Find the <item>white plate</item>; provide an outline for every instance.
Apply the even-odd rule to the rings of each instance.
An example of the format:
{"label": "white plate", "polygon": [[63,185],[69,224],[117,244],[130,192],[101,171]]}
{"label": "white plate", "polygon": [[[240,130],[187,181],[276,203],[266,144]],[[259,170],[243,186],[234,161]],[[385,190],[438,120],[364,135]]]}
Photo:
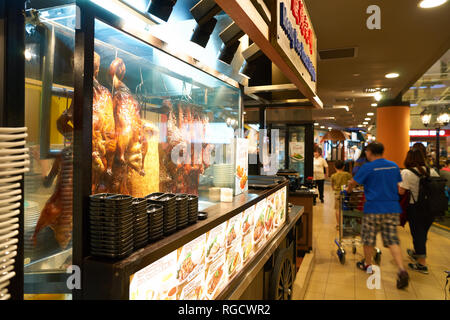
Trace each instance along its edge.
{"label": "white plate", "polygon": [[0,257],[0,263],[3,263],[8,261],[15,257],[17,255],[17,251],[14,251],[9,254],[2,257]]}
{"label": "white plate", "polygon": [[29,172],[29,168],[22,168],[24,169],[10,170],[0,171],[0,176],[6,176],[20,174],[27,172]]}
{"label": "white plate", "polygon": [[5,281],[7,282],[0,283],[0,289],[3,289],[7,287],[8,285],[9,287],[10,281]]}
{"label": "white plate", "polygon": [[[0,256],[6,255],[13,251],[16,251],[18,247],[16,246],[18,245],[13,245],[9,247],[9,248],[1,250],[0,252]],[[1,266],[0,269],[1,271]]]}
{"label": "white plate", "polygon": [[15,259],[10,259],[4,262],[0,262],[0,268],[4,268],[10,265],[13,265],[15,263]]}
{"label": "white plate", "polygon": [[18,243],[18,239],[16,238],[12,238],[14,239],[11,239],[3,243],[0,243],[0,249],[3,249],[4,248]]}
{"label": "white plate", "polygon": [[18,195],[22,193],[22,190],[20,189],[17,189],[13,190],[0,192],[0,199],[4,198],[5,197],[9,197]]}
{"label": "white plate", "polygon": [[8,234],[4,235],[0,235],[0,243],[5,240],[8,239],[10,239],[18,235],[19,233],[19,231],[17,230],[14,231]]}
{"label": "white plate", "polygon": [[11,210],[12,210],[16,209],[20,207],[20,203],[15,203],[7,206],[1,207],[0,208],[0,219],[5,218],[4,216],[3,218],[3,214],[7,214],[11,212]]}
{"label": "white plate", "polygon": [[24,139],[28,137],[28,135],[27,133],[9,134],[1,134],[0,132],[0,140],[5,141],[16,140],[20,139]]}
{"label": "white plate", "polygon": [[18,175],[16,176],[8,177],[0,179],[0,184],[9,183],[18,181],[22,180],[22,175]]}
{"label": "white plate", "polygon": [[0,142],[0,148],[13,148],[21,146],[25,146],[26,142],[25,140],[20,140],[22,141],[12,142]]}
{"label": "white plate", "polygon": [[15,133],[26,132],[27,131],[27,127],[0,127],[0,133],[5,134],[11,133]]}
{"label": "white plate", "polygon": [[18,155],[23,154],[27,154],[29,152],[29,148],[24,148],[8,149],[0,148],[0,155],[9,155],[14,154]]}
{"label": "white plate", "polygon": [[[1,214],[0,215],[0,220],[2,220],[3,222],[3,220],[11,218],[16,216],[20,214],[20,210],[15,210],[7,213]],[[20,203],[19,204],[20,206]]]}
{"label": "white plate", "polygon": [[9,265],[11,266],[8,266],[4,268],[0,269],[0,276],[1,276],[5,275],[14,270],[14,265]]}
{"label": "white plate", "polygon": [[17,188],[20,188],[20,183],[14,183],[12,184],[7,184],[3,186],[0,186],[0,192],[5,192],[3,191],[13,189]]}
{"label": "white plate", "polygon": [[20,155],[4,156],[0,156],[0,162],[15,161],[22,160],[26,160],[30,159],[30,155],[28,154],[18,154]]}
{"label": "white plate", "polygon": [[27,167],[30,165],[30,161],[28,160],[23,160],[25,161],[14,162],[10,162],[0,163],[0,169],[7,168]]}
{"label": "white plate", "polygon": [[19,224],[15,224],[11,225],[7,227],[0,228],[0,235],[6,234],[10,232],[18,229],[19,228]]}
{"label": "white plate", "polygon": [[9,272],[9,273],[2,277],[0,277],[0,283],[11,279],[12,278],[16,275],[14,271],[13,272]]}
{"label": "white plate", "polygon": [[12,219],[4,221],[5,222],[0,222],[0,229],[1,229],[7,226],[12,224],[20,222],[18,218],[12,218]]}
{"label": "white plate", "polygon": [[22,197],[21,195],[17,196],[16,196],[8,199],[0,200],[0,205],[2,205],[14,202],[19,201],[23,198]]}

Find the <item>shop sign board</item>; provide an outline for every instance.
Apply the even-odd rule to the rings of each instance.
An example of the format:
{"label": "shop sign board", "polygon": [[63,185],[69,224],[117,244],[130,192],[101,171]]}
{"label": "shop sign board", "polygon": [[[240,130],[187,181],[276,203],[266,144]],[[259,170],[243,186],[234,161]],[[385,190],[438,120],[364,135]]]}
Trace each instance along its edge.
{"label": "shop sign board", "polygon": [[234,216],[225,222],[130,276],[129,300],[214,300],[249,262],[257,254],[264,248],[266,243],[273,239],[286,221],[287,211],[287,188],[286,186],[242,212]]}
{"label": "shop sign board", "polygon": [[249,147],[249,140],[242,138],[235,138],[235,148],[236,146],[235,154],[236,158],[235,163],[235,169],[234,173],[235,177],[235,195],[238,195],[248,190],[248,166],[249,160],[248,156],[249,152],[248,153]]}
{"label": "shop sign board", "polygon": [[[436,130],[410,130],[409,135],[412,137],[436,137]],[[450,136],[450,130],[440,130],[439,135],[442,137],[446,137]]]}
{"label": "shop sign board", "polygon": [[272,18],[271,30],[270,33],[271,43],[274,47],[285,59],[290,65],[292,69],[297,73],[298,77],[303,79],[312,91],[316,94],[317,78],[317,40],[304,0],[277,0],[275,14],[277,18]]}

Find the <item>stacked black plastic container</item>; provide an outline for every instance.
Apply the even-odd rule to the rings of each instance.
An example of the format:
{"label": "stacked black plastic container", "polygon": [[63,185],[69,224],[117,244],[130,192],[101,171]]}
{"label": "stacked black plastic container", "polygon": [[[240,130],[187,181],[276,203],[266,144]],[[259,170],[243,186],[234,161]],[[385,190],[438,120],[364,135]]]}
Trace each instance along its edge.
{"label": "stacked black plastic container", "polygon": [[161,205],[163,208],[163,231],[164,235],[169,235],[175,232],[177,228],[176,219],[176,195],[174,194],[165,193],[156,198],[157,194],[152,194],[146,197],[149,203],[154,204]]}
{"label": "stacked black plastic container", "polygon": [[149,238],[148,229],[148,217],[147,208],[148,206],[146,198],[135,198],[133,202],[134,220],[134,248],[137,249],[144,247],[148,244]]}
{"label": "stacked black plastic container", "polygon": [[189,212],[188,205],[188,195],[184,194],[178,194],[176,197],[176,208],[177,206],[176,216],[177,230],[181,230],[182,229],[188,225]]}
{"label": "stacked black plastic container", "polygon": [[152,242],[161,239],[164,235],[163,225],[164,223],[164,217],[163,206],[154,204],[149,204],[147,209],[148,219],[148,229],[149,241]]}
{"label": "stacked black plastic container", "polygon": [[188,222],[189,224],[193,224],[197,222],[198,220],[198,197],[194,195],[187,195],[188,197]]}
{"label": "stacked black plastic container", "polygon": [[107,258],[122,259],[130,255],[134,250],[134,218],[132,202],[133,198],[129,196],[106,194],[98,194],[90,197],[90,249],[92,255]]}

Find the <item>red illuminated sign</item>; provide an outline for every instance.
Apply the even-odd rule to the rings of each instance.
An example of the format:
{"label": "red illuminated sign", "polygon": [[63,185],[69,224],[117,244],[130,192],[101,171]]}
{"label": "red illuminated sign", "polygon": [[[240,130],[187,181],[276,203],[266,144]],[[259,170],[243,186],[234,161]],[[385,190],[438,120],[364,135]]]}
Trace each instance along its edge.
{"label": "red illuminated sign", "polygon": [[313,55],[313,32],[309,25],[308,19],[303,1],[301,0],[292,0],[291,5],[291,9],[292,13],[296,20],[296,24],[299,26],[301,35],[302,35],[306,42],[309,47],[310,54]]}

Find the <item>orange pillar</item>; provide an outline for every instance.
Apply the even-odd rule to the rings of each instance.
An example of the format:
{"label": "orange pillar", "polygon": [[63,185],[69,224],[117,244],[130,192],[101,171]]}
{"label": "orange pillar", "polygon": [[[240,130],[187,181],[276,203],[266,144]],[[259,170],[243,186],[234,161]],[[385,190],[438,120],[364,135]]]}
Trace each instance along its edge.
{"label": "orange pillar", "polygon": [[410,135],[409,137],[410,123],[410,106],[384,106],[382,107],[378,107],[377,112],[377,134],[376,139],[384,145],[385,149],[384,157],[389,160],[396,162],[400,168],[404,168],[404,160],[409,149]]}

